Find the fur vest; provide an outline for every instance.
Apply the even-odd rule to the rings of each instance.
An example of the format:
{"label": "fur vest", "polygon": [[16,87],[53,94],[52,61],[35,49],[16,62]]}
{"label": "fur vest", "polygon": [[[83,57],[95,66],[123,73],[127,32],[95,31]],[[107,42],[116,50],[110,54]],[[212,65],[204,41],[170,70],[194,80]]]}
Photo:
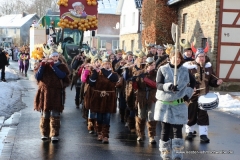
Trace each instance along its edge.
{"label": "fur vest", "polygon": [[212,64],[209,62],[206,63],[204,67],[199,67],[201,66],[194,61],[190,62],[186,62],[182,65],[187,68],[188,68],[191,74],[195,77],[196,83],[195,88],[199,90],[197,90],[195,91],[191,99],[193,101],[197,101],[199,96],[207,94],[209,91],[209,86],[214,87],[218,87],[217,83],[217,79],[215,78],[215,74],[213,71]]}
{"label": "fur vest", "polygon": [[62,63],[58,65],[58,68],[62,71],[66,73],[66,78],[62,79],[63,85],[61,84],[60,80],[49,65],[46,65],[43,72],[43,78],[39,81],[38,82],[38,89],[35,97],[34,104],[34,110],[41,111],[50,111],[54,110],[60,112],[62,112],[64,108],[65,95],[65,88],[70,84],[69,73],[70,73],[66,65]]}
{"label": "fur vest", "polygon": [[193,90],[191,87],[188,87],[189,82],[190,82],[188,69],[182,66],[180,66],[177,70],[177,80],[178,90],[180,91],[173,92],[168,89],[171,84],[173,84],[174,78],[174,68],[170,67],[169,63],[163,66],[162,66],[158,69],[157,76],[161,74],[159,73],[161,72],[165,79],[164,78],[163,90],[157,90],[156,97],[158,100],[155,105],[154,118],[157,121],[161,121],[166,123],[175,124],[186,124],[188,120],[188,109],[185,103],[181,103],[177,105],[165,104],[161,102],[163,101],[168,101],[166,102],[174,101],[178,99],[183,98],[186,94],[189,98],[192,96]]}

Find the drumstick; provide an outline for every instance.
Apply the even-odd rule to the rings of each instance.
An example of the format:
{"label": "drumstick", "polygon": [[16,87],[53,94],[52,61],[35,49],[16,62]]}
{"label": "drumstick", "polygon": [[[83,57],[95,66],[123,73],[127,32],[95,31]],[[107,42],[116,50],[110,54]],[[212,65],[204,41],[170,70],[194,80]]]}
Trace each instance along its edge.
{"label": "drumstick", "polygon": [[[219,78],[212,74],[211,75],[217,79],[218,81],[219,79]],[[224,83],[223,80],[222,83]]]}

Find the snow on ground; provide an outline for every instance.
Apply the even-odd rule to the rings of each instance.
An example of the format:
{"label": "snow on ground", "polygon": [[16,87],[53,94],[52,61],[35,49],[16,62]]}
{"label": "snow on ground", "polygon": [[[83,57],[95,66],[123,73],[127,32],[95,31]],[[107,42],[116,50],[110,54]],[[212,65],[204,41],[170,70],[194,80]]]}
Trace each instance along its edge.
{"label": "snow on ground", "polygon": [[240,101],[238,99],[234,99],[230,94],[220,95],[219,93],[215,93],[217,94],[219,99],[219,103],[218,110],[226,112],[228,112],[238,115],[240,115]]}
{"label": "snow on ground", "polygon": [[[7,84],[6,82],[0,82],[0,116],[4,116],[5,118],[6,119],[10,117],[13,113],[18,111],[22,109],[24,106],[22,105],[21,98],[21,91],[25,90],[24,89],[21,85],[20,87],[16,80],[21,79],[15,70],[8,67],[6,67],[5,70],[5,79],[7,80]],[[1,76],[1,72],[0,70],[0,74]]]}
{"label": "snow on ground", "polygon": [[11,81],[7,83],[4,82],[0,82],[0,116],[5,116],[5,118],[9,118],[13,113],[18,111],[23,108],[23,106],[19,104],[21,104],[21,91],[22,91],[25,89],[21,86],[19,86],[19,83],[12,81]]}
{"label": "snow on ground", "polygon": [[[5,67],[5,79],[10,80],[16,80],[20,78],[16,71],[12,69],[9,67]],[[1,69],[0,72],[1,73]],[[1,78],[1,74],[0,75]]]}

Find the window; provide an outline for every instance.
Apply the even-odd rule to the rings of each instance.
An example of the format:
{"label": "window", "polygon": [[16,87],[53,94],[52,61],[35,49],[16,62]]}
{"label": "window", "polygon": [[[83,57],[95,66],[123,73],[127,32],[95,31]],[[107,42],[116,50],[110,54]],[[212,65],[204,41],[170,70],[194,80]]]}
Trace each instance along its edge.
{"label": "window", "polygon": [[133,12],[132,17],[132,26],[136,25],[135,24],[135,12]]}
{"label": "window", "polygon": [[101,40],[101,48],[106,48],[106,40]]}
{"label": "window", "polygon": [[134,40],[131,40],[131,50],[133,53],[134,47]]}
{"label": "window", "polygon": [[123,15],[123,26],[124,28],[126,24],[125,23],[126,17],[127,16]]}
{"label": "window", "polygon": [[125,41],[122,41],[122,49],[124,49],[125,45]]}
{"label": "window", "polygon": [[[186,41],[185,39],[181,39],[181,41],[184,45]],[[181,52],[184,53],[184,49],[181,45]]]}
{"label": "window", "polygon": [[117,50],[119,47],[119,41],[117,40],[113,40],[112,43],[112,50]]}
{"label": "window", "polygon": [[201,45],[203,49],[206,47],[207,38],[202,38],[202,44]]}
{"label": "window", "polygon": [[187,31],[187,14],[185,14],[187,13],[183,14],[182,28],[182,33],[186,33]]}

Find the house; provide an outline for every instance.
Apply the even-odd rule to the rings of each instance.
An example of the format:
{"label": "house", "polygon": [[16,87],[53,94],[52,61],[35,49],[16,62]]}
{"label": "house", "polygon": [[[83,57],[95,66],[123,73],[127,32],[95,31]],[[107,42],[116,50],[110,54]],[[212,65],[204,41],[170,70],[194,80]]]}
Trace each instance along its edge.
{"label": "house", "polygon": [[120,20],[120,48],[124,49],[126,51],[134,51],[138,49],[142,49],[141,35],[142,25],[141,20],[141,16],[142,0],[119,0],[119,5],[121,5],[120,9],[119,10],[121,15]]}
{"label": "house", "polygon": [[13,43],[17,45],[17,46],[21,46],[25,44],[29,44],[29,29],[33,22],[36,21],[36,23],[39,19],[39,17],[35,14],[26,14],[25,12],[22,14],[15,14],[7,15],[0,17],[0,34],[3,36],[12,37],[13,39]]}
{"label": "house", "polygon": [[[116,6],[118,1],[117,0],[114,4],[113,1],[110,5],[110,3],[106,4],[108,2],[99,2],[98,7],[98,17],[97,15],[98,21],[98,27],[96,31],[92,31],[84,32],[84,38],[83,42],[89,44],[91,48],[95,48],[98,50],[107,51],[109,54],[119,48],[119,34],[120,30],[119,29],[120,15],[116,13]],[[110,8],[105,8],[108,7]]]}
{"label": "house", "polygon": [[170,7],[176,7],[178,15],[179,37],[182,42],[187,41],[193,42],[194,36],[196,39],[196,47],[205,47],[207,42],[209,43],[210,47],[208,54],[218,77],[222,79],[225,83],[221,89],[231,90],[235,90],[239,91],[240,87],[239,84],[240,80],[240,76],[239,72],[240,68],[240,58],[239,60],[240,52],[240,1],[238,0],[172,0],[168,0],[167,3]]}

